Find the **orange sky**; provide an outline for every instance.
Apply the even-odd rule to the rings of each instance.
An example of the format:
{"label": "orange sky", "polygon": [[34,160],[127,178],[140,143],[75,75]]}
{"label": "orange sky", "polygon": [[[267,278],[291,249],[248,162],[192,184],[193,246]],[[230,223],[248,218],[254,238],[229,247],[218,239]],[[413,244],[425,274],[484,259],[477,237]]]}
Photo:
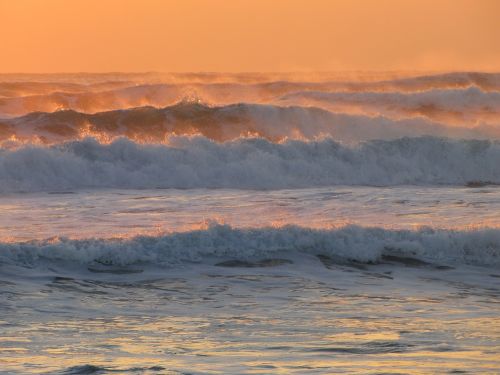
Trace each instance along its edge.
{"label": "orange sky", "polygon": [[500,0],[252,0],[30,0],[0,0],[0,72],[69,72],[80,71],[95,72],[118,71],[271,71],[358,70],[500,70]]}

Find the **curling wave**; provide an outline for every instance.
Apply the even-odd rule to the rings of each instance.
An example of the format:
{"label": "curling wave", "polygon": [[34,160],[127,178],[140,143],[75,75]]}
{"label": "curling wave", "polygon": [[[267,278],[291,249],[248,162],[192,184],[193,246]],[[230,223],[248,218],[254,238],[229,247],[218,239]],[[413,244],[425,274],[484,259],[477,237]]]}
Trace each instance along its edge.
{"label": "curling wave", "polygon": [[109,144],[101,144],[94,139],[64,143],[49,147],[28,146],[13,150],[0,149],[0,192],[23,191],[38,191],[92,188],[221,188],[266,189],[316,187],[336,185],[365,185],[376,186],[438,184],[464,185],[472,181],[477,182],[500,183],[500,143],[492,141],[465,140],[461,141],[434,137],[406,138],[389,141],[371,141],[352,146],[347,146],[329,139],[308,142],[292,141],[273,143],[261,138],[250,138],[221,143],[217,143],[203,137],[171,137],[169,145],[138,144],[122,137]]}
{"label": "curling wave", "polygon": [[292,255],[297,253],[327,256],[341,264],[350,261],[374,263],[381,260],[384,256],[416,258],[424,262],[451,264],[470,264],[490,266],[494,267],[500,265],[500,229],[467,230],[463,231],[425,228],[414,231],[348,226],[336,229],[312,229],[294,226],[287,226],[279,228],[256,228],[236,229],[229,226],[214,223],[209,225],[206,229],[155,236],[140,236],[127,239],[116,239],[104,240],[100,239],[72,240],[63,238],[19,243],[0,243],[0,263],[31,266],[46,262],[72,262],[88,265],[97,264],[106,266],[142,264],[171,265],[186,262],[199,262],[226,259],[246,260],[260,258]]}
{"label": "curling wave", "polygon": [[217,141],[225,141],[250,135],[263,137],[272,141],[279,141],[285,139],[312,139],[325,135],[333,137],[338,141],[353,142],[375,139],[392,139],[407,136],[417,136],[426,135],[462,138],[473,138],[500,139],[500,126],[479,126],[472,128],[447,126],[422,119],[393,120],[382,117],[371,117],[333,113],[319,108],[294,106],[281,106],[243,103],[214,107],[195,102],[181,102],[164,108],[144,107],[88,114],[68,110],[49,113],[33,113],[17,118],[0,121],[0,141],[13,137],[24,140],[34,140],[50,143],[79,139],[89,134],[106,139],[122,136],[139,141],[160,142],[170,134],[183,135],[199,134]]}

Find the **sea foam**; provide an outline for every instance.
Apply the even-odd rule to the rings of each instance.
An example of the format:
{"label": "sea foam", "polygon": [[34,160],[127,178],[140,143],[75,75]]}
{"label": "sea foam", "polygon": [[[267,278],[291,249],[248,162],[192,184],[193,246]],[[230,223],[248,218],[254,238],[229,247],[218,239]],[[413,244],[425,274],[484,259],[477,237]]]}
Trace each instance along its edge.
{"label": "sea foam", "polygon": [[463,185],[469,182],[490,183],[500,183],[500,143],[492,141],[456,140],[429,137],[405,138],[389,141],[371,141],[352,146],[347,146],[329,139],[308,142],[296,141],[273,143],[261,138],[242,139],[221,143],[214,142],[203,137],[172,137],[168,145],[139,144],[123,138],[108,144],[101,144],[93,139],[64,143],[49,147],[28,146],[13,150],[0,149],[0,192],[65,190],[87,188],[202,188],[272,189],[316,187],[339,185],[391,186],[396,185]]}
{"label": "sea foam", "polygon": [[350,226],[333,229],[312,229],[295,226],[287,226],[276,228],[251,228],[237,229],[227,225],[212,223],[205,229],[154,236],[139,236],[127,239],[98,239],[76,240],[61,238],[20,243],[0,243],[0,262],[9,264],[33,266],[42,262],[72,262],[80,264],[123,265],[139,264],[173,265],[185,262],[213,262],[213,259],[247,259],[281,257],[296,254],[324,255],[340,260],[374,263],[381,260],[383,256],[392,255],[415,258],[429,262],[449,264],[470,264],[496,267],[500,264],[500,229],[452,230],[424,228],[419,230],[396,230]]}

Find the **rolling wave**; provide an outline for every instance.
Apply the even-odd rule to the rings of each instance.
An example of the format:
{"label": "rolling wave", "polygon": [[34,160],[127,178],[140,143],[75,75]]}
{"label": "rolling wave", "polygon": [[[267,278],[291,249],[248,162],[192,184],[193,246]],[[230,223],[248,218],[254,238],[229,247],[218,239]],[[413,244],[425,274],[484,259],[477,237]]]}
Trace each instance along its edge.
{"label": "rolling wave", "polygon": [[357,108],[359,112],[370,115],[382,115],[392,118],[399,118],[421,116],[444,123],[458,124],[463,126],[483,123],[500,124],[500,92],[485,92],[474,86],[466,89],[434,90],[412,93],[390,92],[362,92],[358,93],[336,92],[318,92],[312,91],[298,92],[287,95],[282,98],[285,103],[308,105],[315,105],[319,107],[335,111],[347,111],[346,107]]}
{"label": "rolling wave", "polygon": [[469,183],[500,183],[500,142],[468,140],[456,140],[429,137],[405,138],[389,141],[370,141],[353,146],[347,146],[329,139],[308,142],[292,141],[273,143],[261,138],[241,139],[219,144],[203,137],[170,137],[168,145],[138,144],[124,138],[118,139],[109,144],[101,144],[94,139],[88,139],[60,144],[49,147],[27,146],[12,150],[0,149],[0,192],[23,191],[39,191],[90,188],[226,188],[259,189],[299,188],[338,185],[362,185],[377,186],[437,184],[463,185]]}
{"label": "rolling wave", "polygon": [[[14,117],[33,112],[51,112],[64,109],[69,109],[81,112],[92,113],[143,106],[166,107],[188,97],[196,98],[214,105],[224,105],[242,102],[268,104],[279,104],[282,96],[304,92],[321,92],[336,95],[336,110],[342,110],[340,103],[360,106],[365,103],[367,111],[373,111],[374,98],[367,100],[377,94],[398,95],[403,98],[408,94],[408,99],[390,100],[389,106],[403,105],[399,114],[415,115],[421,112],[406,110],[405,103],[415,101],[414,95],[426,91],[443,91],[438,96],[449,96],[452,102],[459,94],[454,92],[474,90],[468,94],[468,99],[476,102],[483,98],[495,100],[494,94],[500,92],[500,74],[488,73],[449,73],[425,76],[398,77],[384,80],[375,80],[365,77],[352,77],[352,81],[338,80],[348,78],[348,73],[341,77],[325,74],[308,77],[299,75],[209,75],[115,75],[109,74],[88,78],[91,82],[83,83],[72,77],[66,77],[66,81],[47,82],[17,81],[0,82],[0,117]],[[421,111],[425,115],[433,115],[445,112],[447,107],[441,109],[439,102],[435,111],[428,108]],[[315,98],[316,105],[323,103]],[[384,100],[384,96],[378,95],[379,100]],[[360,97],[354,94],[367,94]],[[458,101],[455,107],[459,108]]]}
{"label": "rolling wave", "polygon": [[21,140],[49,143],[80,139],[90,135],[108,141],[121,135],[140,142],[162,142],[169,134],[186,135],[199,134],[217,141],[226,141],[248,136],[259,136],[272,141],[280,141],[286,139],[305,139],[309,140],[324,136],[329,136],[343,142],[356,142],[375,139],[392,139],[408,136],[412,137],[425,135],[475,139],[500,139],[500,127],[483,125],[470,128],[445,125],[421,119],[392,120],[384,117],[370,117],[359,115],[336,114],[319,108],[292,106],[280,106],[243,103],[223,106],[209,106],[195,102],[181,102],[165,108],[144,107],[88,114],[68,110],[49,113],[33,113],[17,118],[0,121],[0,141],[14,137]]}
{"label": "rolling wave", "polygon": [[[222,259],[236,259],[243,261],[250,259],[291,256],[295,253],[326,256],[340,264],[354,261],[368,263],[378,262],[383,259],[402,259],[420,265],[430,262],[449,264],[471,264],[495,267],[500,265],[500,229],[454,230],[423,228],[419,230],[395,230],[350,226],[334,229],[312,229],[294,226],[288,226],[277,228],[254,228],[236,229],[229,226],[212,223],[206,229],[153,236],[140,236],[127,239],[98,239],[74,240],[59,238],[18,243],[0,243],[0,263],[32,266],[49,262],[72,262],[87,265],[121,266],[138,264],[144,266],[145,264],[169,266],[185,262],[213,262]],[[417,258],[420,262],[410,260]]]}
{"label": "rolling wave", "polygon": [[99,92],[105,90],[117,89],[123,87],[128,87],[135,84],[133,82],[125,81],[119,81],[107,80],[102,82],[86,83],[80,83],[64,81],[57,82],[31,81],[11,81],[0,81],[0,98],[10,98],[29,97],[38,95],[43,96],[58,92],[72,94],[76,93],[95,92]]}

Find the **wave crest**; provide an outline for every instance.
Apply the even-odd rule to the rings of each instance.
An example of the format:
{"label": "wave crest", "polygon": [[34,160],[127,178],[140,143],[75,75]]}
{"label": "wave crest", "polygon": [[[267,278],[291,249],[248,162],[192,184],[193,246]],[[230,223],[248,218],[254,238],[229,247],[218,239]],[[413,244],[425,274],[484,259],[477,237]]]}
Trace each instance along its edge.
{"label": "wave crest", "polygon": [[334,258],[362,262],[379,262],[384,255],[397,255],[416,258],[429,262],[456,263],[495,266],[500,264],[500,229],[467,230],[463,231],[425,228],[414,231],[349,226],[336,229],[312,229],[294,226],[288,226],[277,228],[236,229],[227,225],[211,224],[207,229],[156,236],[140,236],[129,239],[105,239],[71,240],[62,238],[13,244],[7,243],[0,244],[0,262],[21,265],[35,265],[41,262],[66,261],[84,264],[128,265],[142,263],[160,265],[170,265],[186,262],[202,262],[206,259],[220,258],[247,259],[297,253],[317,255],[326,255]]}
{"label": "wave crest", "polygon": [[222,143],[217,143],[202,137],[172,137],[168,145],[138,144],[126,139],[119,139],[109,144],[101,144],[93,139],[88,139],[45,147],[28,146],[15,150],[0,149],[0,191],[37,191],[91,188],[227,188],[260,189],[298,188],[338,185],[365,185],[376,186],[438,184],[463,185],[471,181],[500,183],[500,143],[489,141],[460,141],[433,137],[406,138],[390,141],[371,141],[348,147],[329,139],[308,142],[298,141],[289,141],[282,143],[272,143],[261,138],[245,139]]}
{"label": "wave crest", "polygon": [[464,89],[440,89],[408,93],[400,92],[333,92],[305,91],[292,93],[282,97],[283,102],[291,104],[313,105],[333,111],[352,112],[360,112],[367,115],[382,115],[392,118],[404,118],[420,116],[443,123],[465,126],[470,126],[479,123],[486,123],[496,125],[500,123],[500,92],[485,92],[476,87],[471,87]]}
{"label": "wave crest", "polygon": [[50,113],[33,113],[17,118],[0,121],[0,140],[15,137],[22,140],[41,140],[44,144],[79,139],[91,135],[106,139],[122,136],[142,142],[159,142],[171,134],[182,135],[200,134],[216,141],[225,141],[250,135],[263,137],[274,142],[286,139],[312,139],[326,135],[345,142],[356,142],[373,139],[392,139],[407,136],[417,136],[426,135],[465,138],[500,138],[500,127],[488,126],[480,126],[469,128],[447,126],[422,119],[393,120],[382,117],[372,117],[332,113],[323,109],[311,107],[265,105],[244,103],[214,107],[195,102],[180,102],[175,105],[163,108],[145,107],[88,114],[69,110]]}

